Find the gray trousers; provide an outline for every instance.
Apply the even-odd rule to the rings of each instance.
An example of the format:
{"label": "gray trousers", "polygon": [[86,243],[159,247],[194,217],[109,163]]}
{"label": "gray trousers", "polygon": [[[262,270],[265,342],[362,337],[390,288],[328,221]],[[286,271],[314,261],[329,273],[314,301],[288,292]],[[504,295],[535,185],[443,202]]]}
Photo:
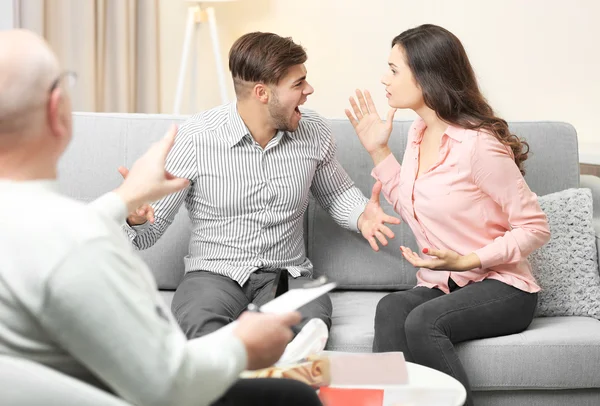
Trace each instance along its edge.
{"label": "gray trousers", "polygon": [[[194,271],[186,273],[175,293],[172,303],[172,310],[182,329],[188,338],[200,337],[215,331],[235,320],[247,308],[248,304],[253,303],[259,306],[273,299],[272,290],[276,273],[260,270],[253,273],[245,284],[241,286],[229,277],[206,271]],[[302,316],[302,321],[297,327],[298,332],[311,318],[318,318],[324,321],[329,329],[331,325],[332,303],[328,295],[324,295],[299,309]],[[307,277],[301,277],[295,278],[289,277],[289,290],[299,288],[314,279]]]}

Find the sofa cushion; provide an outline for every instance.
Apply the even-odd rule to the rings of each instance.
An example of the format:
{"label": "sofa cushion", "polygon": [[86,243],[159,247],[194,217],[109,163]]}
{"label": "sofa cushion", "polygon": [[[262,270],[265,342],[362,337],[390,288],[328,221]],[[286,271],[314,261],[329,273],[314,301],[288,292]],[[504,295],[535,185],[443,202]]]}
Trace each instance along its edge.
{"label": "sofa cushion", "polygon": [[539,294],[538,304],[536,316],[588,316],[600,318],[600,276],[598,272],[598,262],[594,228],[592,222],[593,203],[590,189],[568,189],[563,191],[539,197],[540,206],[547,215],[552,236],[548,244],[533,252],[529,258],[536,278],[542,290]]}
{"label": "sofa cushion", "polygon": [[600,360],[600,321],[590,317],[566,317],[549,317],[535,318],[527,330],[519,334],[465,342],[457,346],[458,354],[467,372],[472,386],[478,390],[549,389],[600,388],[600,375],[597,370]]}
{"label": "sofa cushion", "polygon": [[[600,376],[597,372],[597,366],[600,362],[600,321],[587,317],[545,317],[534,319],[528,329],[520,334],[470,341],[457,345],[458,354],[466,370],[473,388],[477,390],[499,390],[537,388],[600,388]],[[371,352],[374,332],[374,318],[377,302],[388,293],[375,292],[337,291],[331,294],[333,305],[333,322],[327,349],[332,351]]]}
{"label": "sofa cushion", "polygon": [[[308,233],[308,255],[315,267],[315,275],[326,275],[339,283],[340,288],[359,290],[405,289],[414,285],[416,269],[403,259],[399,251],[399,245],[409,246],[413,251],[417,249],[413,234],[405,224],[391,227],[396,235],[389,245],[376,254],[361,235],[344,230],[332,221],[324,210],[312,200],[309,206]],[[526,180],[530,188],[539,195],[543,195],[579,186],[579,170],[576,132],[572,126],[565,123],[549,122],[523,122],[510,124],[510,130],[529,142],[532,153],[525,163],[526,171]],[[335,119],[330,121],[337,144],[337,157],[357,186],[366,196],[370,196],[374,180],[370,174],[373,167],[372,161],[358,140],[353,128],[347,119]],[[400,161],[403,157],[410,121],[395,122],[389,146]],[[389,214],[397,216],[387,202],[382,198],[382,207]]]}
{"label": "sofa cushion", "polygon": [[389,292],[366,292],[344,291],[335,291],[330,294],[333,303],[332,324],[330,332],[330,337],[327,344],[327,350],[349,352],[372,352],[372,344],[374,336],[374,319],[376,306],[380,299],[384,297]]}
{"label": "sofa cushion", "polygon": [[593,406],[600,405],[600,390],[596,389],[548,390],[529,390],[507,391],[503,390],[491,391],[473,391],[473,400],[475,405],[496,406],[566,406]]}
{"label": "sofa cushion", "polygon": [[160,290],[159,293],[162,298],[167,306],[170,308],[172,303],[173,298],[175,293],[175,291],[171,290]]}

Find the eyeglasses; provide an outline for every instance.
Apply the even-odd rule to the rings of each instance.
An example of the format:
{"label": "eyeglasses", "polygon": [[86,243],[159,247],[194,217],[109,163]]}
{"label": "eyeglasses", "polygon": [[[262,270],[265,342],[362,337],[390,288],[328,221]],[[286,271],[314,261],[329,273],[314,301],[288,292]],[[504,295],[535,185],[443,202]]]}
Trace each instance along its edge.
{"label": "eyeglasses", "polygon": [[52,93],[60,84],[63,79],[65,80],[68,87],[70,89],[74,87],[77,81],[77,75],[75,72],[71,71],[66,71],[62,73],[53,81],[49,90],[49,93]]}

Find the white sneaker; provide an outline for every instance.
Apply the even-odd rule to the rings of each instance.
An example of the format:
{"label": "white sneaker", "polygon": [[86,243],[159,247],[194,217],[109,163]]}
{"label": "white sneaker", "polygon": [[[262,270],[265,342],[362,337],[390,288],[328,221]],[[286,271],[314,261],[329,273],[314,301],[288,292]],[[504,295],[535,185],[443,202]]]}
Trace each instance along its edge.
{"label": "white sneaker", "polygon": [[329,332],[326,325],[321,319],[313,318],[306,324],[296,336],[287,346],[283,354],[276,365],[290,364],[306,358],[310,355],[320,352],[324,349],[329,336]]}

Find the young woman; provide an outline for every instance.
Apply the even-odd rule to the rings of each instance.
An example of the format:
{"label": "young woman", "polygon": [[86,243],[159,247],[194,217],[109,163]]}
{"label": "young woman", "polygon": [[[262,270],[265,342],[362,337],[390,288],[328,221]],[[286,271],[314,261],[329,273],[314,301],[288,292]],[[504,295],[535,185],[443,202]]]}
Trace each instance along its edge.
{"label": "young woman", "polygon": [[[372,174],[377,181],[382,183],[384,196],[412,229],[419,247],[418,254],[406,247],[400,247],[404,257],[417,268],[418,285],[414,289],[389,294],[378,303],[375,318],[375,336],[373,348],[374,352],[403,351],[407,360],[440,370],[458,379],[468,389],[467,405],[473,404],[468,378],[454,348],[454,344],[469,340],[517,333],[526,329],[532,320],[540,288],[533,277],[527,256],[548,241],[550,236],[547,218],[541,210],[536,196],[528,187],[523,177],[523,162],[527,159],[528,145],[510,132],[506,122],[496,116],[480,92],[471,64],[459,39],[444,28],[433,25],[423,25],[404,32],[393,39],[388,71],[382,79],[391,109],[385,122],[381,121],[369,93],[356,92],[358,102],[350,98],[353,111],[345,110],[362,144],[371,156],[375,165]],[[414,110],[419,117],[411,126],[401,166],[388,146],[394,112],[399,108]],[[386,239],[381,233],[376,236],[381,240]]]}

